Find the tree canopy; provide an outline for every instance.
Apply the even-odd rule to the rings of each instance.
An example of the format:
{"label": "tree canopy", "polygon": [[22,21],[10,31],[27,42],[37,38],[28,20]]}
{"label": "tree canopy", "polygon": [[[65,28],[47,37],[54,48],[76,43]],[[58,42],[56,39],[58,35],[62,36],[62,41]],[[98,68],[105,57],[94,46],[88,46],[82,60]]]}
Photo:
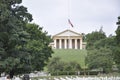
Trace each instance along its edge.
{"label": "tree canopy", "polygon": [[117,65],[118,65],[119,70],[120,72],[120,17],[119,15],[117,24],[118,26],[116,31],[115,42],[116,40],[116,45],[113,52],[114,52],[113,55],[114,55],[114,59]]}
{"label": "tree canopy", "polygon": [[102,26],[99,31],[95,31],[91,33],[88,33],[86,36],[87,45],[87,49],[93,49],[93,44],[97,41],[101,39],[107,38],[106,37],[106,36],[104,32],[102,30]]}
{"label": "tree canopy", "polygon": [[113,60],[112,49],[115,45],[114,38],[115,38],[114,36],[108,37],[107,38],[105,34],[102,30],[101,28],[99,31],[94,32],[90,33],[86,36],[88,45],[87,46],[87,50],[88,54],[86,58],[86,63],[89,69],[99,69],[106,73],[111,71],[112,69],[113,64],[114,62]]}
{"label": "tree canopy", "polygon": [[110,49],[106,48],[101,48],[99,49],[95,49],[88,52],[87,60],[86,58],[87,64],[89,69],[99,69],[103,71],[105,73],[110,72],[112,69],[113,62],[112,51]]}
{"label": "tree canopy", "polygon": [[31,55],[31,62],[32,66],[31,64],[32,68],[32,71],[39,70],[37,71],[43,70],[43,68],[46,64],[47,60],[48,62],[49,57],[51,57],[51,53],[53,53],[52,49],[50,49],[52,48],[48,46],[51,41],[52,41],[50,37],[50,36],[47,35],[47,32],[43,32],[42,29],[42,28],[35,24],[27,24],[26,29],[27,33],[31,34],[30,35],[30,39],[28,41],[27,45],[25,45],[25,46]]}
{"label": "tree canopy", "polygon": [[22,1],[23,0],[0,0],[0,73],[5,72],[6,74],[10,74],[11,79],[13,76],[13,75],[17,74],[30,72],[36,70],[42,70],[46,63],[46,62],[51,55],[52,51],[50,47],[48,45],[50,42],[51,41],[49,36],[47,36],[47,33],[42,31],[42,28],[35,24],[28,24],[31,20],[32,22],[32,16],[29,12],[28,14],[27,8],[21,5]]}
{"label": "tree canopy", "polygon": [[116,41],[119,46],[120,46],[120,17],[119,15],[117,24],[118,26],[116,32]]}

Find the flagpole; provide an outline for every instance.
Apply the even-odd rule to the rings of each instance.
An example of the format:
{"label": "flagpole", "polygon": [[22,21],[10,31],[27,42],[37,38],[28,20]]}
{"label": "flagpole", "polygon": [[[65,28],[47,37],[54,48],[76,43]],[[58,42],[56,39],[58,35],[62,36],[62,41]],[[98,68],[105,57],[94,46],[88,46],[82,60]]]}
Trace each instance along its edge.
{"label": "flagpole", "polygon": [[[68,25],[68,41],[67,45],[68,43],[67,48],[70,49],[70,33],[69,35],[70,31],[69,32],[70,28]],[[70,1],[68,0],[67,9],[68,9],[67,14],[68,14],[67,17],[68,15],[67,21],[69,18],[69,7]]]}
{"label": "flagpole", "polygon": [[68,0],[67,8],[68,10],[67,12],[68,16],[68,20],[70,17],[70,0]]}
{"label": "flagpole", "polygon": [[68,49],[71,49],[72,47],[71,39],[70,34],[70,27],[73,27],[73,25],[70,20],[70,0],[68,0],[68,7],[67,5],[68,9],[68,23],[70,24],[68,30],[68,42],[69,46],[68,44]]}

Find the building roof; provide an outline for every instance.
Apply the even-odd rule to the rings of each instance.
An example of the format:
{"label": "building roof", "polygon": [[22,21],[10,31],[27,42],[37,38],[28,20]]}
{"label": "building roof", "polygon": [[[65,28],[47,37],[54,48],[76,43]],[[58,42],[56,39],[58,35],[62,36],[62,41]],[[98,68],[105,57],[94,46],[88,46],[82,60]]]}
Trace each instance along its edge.
{"label": "building roof", "polygon": [[81,34],[71,30],[67,29],[67,30],[61,32],[55,35],[53,35],[53,37],[58,36],[83,36]]}

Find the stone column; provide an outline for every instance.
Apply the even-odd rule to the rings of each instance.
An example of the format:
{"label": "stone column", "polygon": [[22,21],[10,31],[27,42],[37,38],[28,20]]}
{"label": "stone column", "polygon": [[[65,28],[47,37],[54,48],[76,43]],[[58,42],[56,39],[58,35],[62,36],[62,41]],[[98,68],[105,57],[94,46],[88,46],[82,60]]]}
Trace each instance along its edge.
{"label": "stone column", "polygon": [[72,49],[72,39],[69,39],[69,49]]}
{"label": "stone column", "polygon": [[65,44],[64,45],[65,50],[67,47],[67,39],[64,39]]}
{"label": "stone column", "polygon": [[80,39],[80,49],[82,49],[82,39]]}
{"label": "stone column", "polygon": [[57,45],[56,47],[56,38],[54,41],[54,47],[56,50]]}
{"label": "stone column", "polygon": [[77,44],[77,39],[75,39],[75,49],[78,49]]}
{"label": "stone column", "polygon": [[62,43],[61,45],[62,40],[60,38],[59,40],[59,49],[63,48],[62,47]]}

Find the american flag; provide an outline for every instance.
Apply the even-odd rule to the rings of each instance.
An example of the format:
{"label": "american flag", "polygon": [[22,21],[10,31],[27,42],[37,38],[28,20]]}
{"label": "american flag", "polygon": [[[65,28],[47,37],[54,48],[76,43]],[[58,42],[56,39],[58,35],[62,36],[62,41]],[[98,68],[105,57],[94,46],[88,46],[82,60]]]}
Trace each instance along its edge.
{"label": "american flag", "polygon": [[68,21],[68,23],[72,26],[70,27],[74,27],[69,18]]}

